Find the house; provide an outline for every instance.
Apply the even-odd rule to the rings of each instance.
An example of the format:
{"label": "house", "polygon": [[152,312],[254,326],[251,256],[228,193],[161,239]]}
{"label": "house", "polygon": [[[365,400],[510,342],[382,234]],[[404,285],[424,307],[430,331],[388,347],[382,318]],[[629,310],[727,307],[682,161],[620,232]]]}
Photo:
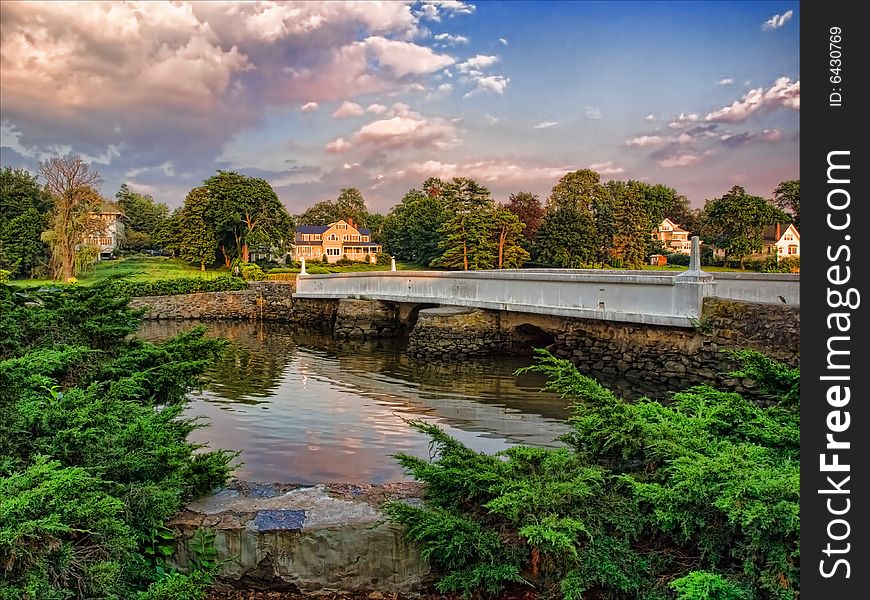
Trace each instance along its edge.
{"label": "house", "polygon": [[96,246],[100,247],[99,260],[110,258],[119,247],[124,238],[124,215],[114,203],[104,201],[98,212],[91,213],[92,218],[99,221],[99,224],[92,233],[88,234],[83,240],[83,244]]}
{"label": "house", "polygon": [[653,233],[654,238],[662,242],[663,247],[676,253],[685,254],[690,254],[691,250],[691,242],[689,238],[689,232],[678,225],[666,217]]}
{"label": "house", "polygon": [[651,255],[649,260],[651,265],[656,266],[662,266],[667,265],[667,256],[660,254]]}
{"label": "house", "polygon": [[340,220],[325,226],[296,226],[294,260],[299,261],[303,258],[307,260],[321,260],[325,256],[328,263],[333,263],[344,257],[356,261],[363,261],[367,260],[371,263],[376,263],[376,255],[382,251],[381,245],[371,241],[371,233],[369,229],[355,227],[352,218],[345,220]]}
{"label": "house", "polygon": [[762,238],[763,248],[761,253],[753,256],[755,258],[766,258],[772,256],[776,256],[778,260],[784,257],[800,257],[800,234],[793,224],[784,225],[777,223],[777,224],[766,227],[763,232]]}

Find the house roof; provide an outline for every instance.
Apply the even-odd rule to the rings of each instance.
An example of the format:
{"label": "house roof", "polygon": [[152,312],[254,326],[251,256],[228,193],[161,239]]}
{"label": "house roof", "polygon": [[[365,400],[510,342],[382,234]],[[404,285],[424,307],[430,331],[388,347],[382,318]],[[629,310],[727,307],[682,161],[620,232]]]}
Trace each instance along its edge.
{"label": "house roof", "polygon": [[123,211],[121,211],[119,206],[115,203],[108,201],[103,201],[99,209],[95,211],[98,214],[109,214],[124,215]]}
{"label": "house roof", "polygon": [[790,228],[793,229],[799,240],[800,238],[799,231],[791,224],[779,224],[780,228],[780,235],[777,239],[776,232],[776,224],[765,227],[762,234],[763,240],[767,242],[778,242]]}
{"label": "house roof", "polygon": [[329,229],[329,226],[310,226],[302,225],[296,227],[296,233],[298,234],[302,233],[307,234],[321,234],[325,232]]}
{"label": "house roof", "polygon": [[380,244],[373,242],[346,242],[342,244],[345,247],[367,247],[380,246]]}
{"label": "house roof", "polygon": [[667,217],[658,225],[660,229],[666,222],[670,223],[670,224],[674,231],[681,232],[688,232],[684,229],[680,225],[675,222],[668,217]]}

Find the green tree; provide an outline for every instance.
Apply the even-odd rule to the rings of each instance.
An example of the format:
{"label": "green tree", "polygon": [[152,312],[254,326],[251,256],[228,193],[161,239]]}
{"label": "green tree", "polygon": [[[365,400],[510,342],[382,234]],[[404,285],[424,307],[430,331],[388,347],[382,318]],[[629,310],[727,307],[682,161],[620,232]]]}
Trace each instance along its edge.
{"label": "green tree", "polygon": [[39,172],[46,181],[45,188],[52,198],[53,206],[49,219],[48,229],[42,233],[42,238],[52,249],[51,265],[55,279],[70,280],[75,274],[75,263],[76,247],[90,234],[102,230],[102,222],[92,215],[101,208],[104,201],[97,192],[103,181],[98,173],[91,170],[81,157],[70,154],[63,157],[54,157],[40,163]]}
{"label": "green tree", "polygon": [[169,216],[157,225],[151,236],[151,244],[156,247],[169,251],[173,257],[179,255],[181,248],[181,235],[180,222],[182,209],[178,208]]}
{"label": "green tree", "polygon": [[324,226],[338,221],[342,218],[339,215],[337,204],[332,201],[326,200],[317,203],[310,207],[297,218],[298,224],[308,226]]}
{"label": "green tree", "polygon": [[271,187],[264,179],[249,177],[233,172],[219,170],[217,174],[204,182],[210,200],[207,220],[213,224],[226,262],[230,259],[230,247],[241,262],[249,262],[250,246],[263,245],[278,252],[291,250],[293,241],[294,221]]}
{"label": "green tree", "polygon": [[535,240],[535,237],[545,214],[545,210],[538,196],[530,192],[521,191],[510,195],[506,209],[517,216],[524,226],[523,235],[526,241],[530,244]]}
{"label": "green tree", "polygon": [[548,209],[538,232],[535,248],[535,260],[543,264],[566,268],[580,268],[592,262],[596,255],[597,242],[594,223],[591,215],[571,207]]}
{"label": "green tree", "polygon": [[445,200],[449,216],[438,231],[442,237],[439,246],[443,253],[431,265],[456,269],[471,270],[490,269],[494,266],[497,254],[497,245],[493,237],[494,229],[495,204],[488,189],[469,178],[454,178],[444,189],[442,193]]}
{"label": "green tree", "polygon": [[202,270],[215,261],[217,244],[215,225],[208,219],[212,201],[207,188],[199,187],[191,190],[186,197],[178,216],[178,238],[179,254],[182,259],[195,263],[199,263]]}
{"label": "green tree", "polygon": [[588,169],[582,169],[564,175],[552,189],[547,205],[548,208],[571,208],[579,212],[591,215],[594,202],[596,198],[606,197],[607,192],[600,182],[600,175],[595,171]]}
{"label": "green tree", "polygon": [[788,222],[790,217],[774,206],[763,197],[748,195],[742,187],[734,186],[728,193],[719,198],[707,200],[702,215],[702,235],[705,242],[725,250],[727,259],[739,261],[740,269],[744,268],[745,259],[753,253],[760,252],[763,248],[763,232],[765,228],[778,222]]}
{"label": "green tree", "polygon": [[369,213],[366,226],[371,230],[371,241],[378,243],[383,243],[384,229],[385,223],[387,216],[379,213]]}
{"label": "green tree", "polygon": [[446,184],[440,180],[428,179],[420,189],[411,189],[403,196],[402,200],[391,209],[383,223],[381,244],[383,242],[385,251],[401,260],[428,266],[440,257],[442,252],[439,246],[441,239],[440,230],[448,217],[448,212],[445,199],[441,193]]}
{"label": "green tree", "polygon": [[135,250],[140,250],[151,245],[152,238],[156,230],[169,215],[169,210],[167,205],[163,203],[158,203],[149,195],[140,194],[131,190],[125,182],[116,194],[117,203],[124,214],[125,236],[124,247]]}
{"label": "green tree", "polygon": [[50,195],[38,184],[36,176],[23,169],[15,170],[6,166],[0,173],[0,268],[11,272],[13,277],[27,277],[35,275],[47,266],[51,249],[41,240],[41,234],[48,226],[48,214],[53,204]]}
{"label": "green tree", "polygon": [[777,187],[773,194],[773,203],[782,210],[790,214],[794,223],[796,228],[800,228],[800,179],[796,180],[790,180],[781,182]]}
{"label": "green tree", "polygon": [[524,226],[517,215],[505,208],[498,207],[494,211],[492,217],[498,252],[496,267],[500,269],[505,268],[519,268],[531,258],[529,252],[522,247],[520,242],[524,240],[523,236]]}
{"label": "green tree", "polygon": [[351,219],[356,227],[369,227],[369,214],[363,196],[357,188],[342,188],[335,201],[327,200],[319,202],[306,210],[298,219],[299,225],[309,225],[324,226],[338,221]]}

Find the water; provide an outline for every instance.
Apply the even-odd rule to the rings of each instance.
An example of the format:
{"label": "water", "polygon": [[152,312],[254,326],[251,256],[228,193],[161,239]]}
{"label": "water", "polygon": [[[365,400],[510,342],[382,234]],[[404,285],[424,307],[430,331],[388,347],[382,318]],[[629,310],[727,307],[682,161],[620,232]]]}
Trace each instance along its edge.
{"label": "water", "polygon": [[[468,360],[458,363],[424,361],[407,357],[400,341],[389,340],[365,343],[339,342],[326,335],[297,330],[277,323],[207,322],[208,335],[232,341],[227,354],[208,372],[206,388],[196,392],[185,416],[207,416],[211,426],[192,433],[193,440],[211,447],[244,451],[234,476],[251,481],[304,483],[345,482],[381,483],[408,479],[391,455],[401,452],[423,457],[429,456],[429,438],[412,429],[404,420],[421,419],[435,423],[474,450],[493,453],[518,444],[552,447],[560,445],[555,439],[569,429],[564,425],[569,403],[555,394],[540,392],[545,380],[537,374],[513,375],[516,368],[530,364],[530,358]],[[147,339],[163,339],[193,326],[190,322],[145,322],[140,334]]]}

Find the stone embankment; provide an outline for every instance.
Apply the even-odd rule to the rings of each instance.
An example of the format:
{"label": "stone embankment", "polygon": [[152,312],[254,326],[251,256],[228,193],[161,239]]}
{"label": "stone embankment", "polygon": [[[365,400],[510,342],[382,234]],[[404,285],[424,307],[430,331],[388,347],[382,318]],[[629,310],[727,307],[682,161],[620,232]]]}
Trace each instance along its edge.
{"label": "stone embankment", "polygon": [[235,482],[228,487],[190,504],[168,524],[178,540],[173,561],[183,571],[190,565],[190,540],[197,528],[205,528],[216,532],[215,545],[221,559],[228,561],[220,568],[220,585],[247,589],[291,591],[316,594],[335,591],[354,592],[408,593],[418,591],[430,578],[430,567],[404,538],[402,526],[388,521],[380,507],[387,501],[401,501],[419,504],[422,487],[415,483],[398,483],[381,485],[355,484],[300,486]]}
{"label": "stone embankment", "polygon": [[416,323],[409,336],[408,353],[417,358],[437,358],[460,359],[496,354],[507,350],[509,346],[506,337],[500,332],[498,314],[491,311],[457,307],[440,307],[438,308],[420,309]]}
{"label": "stone embankment", "polygon": [[374,300],[346,299],[340,299],[338,303],[334,327],[334,336],[340,339],[346,339],[363,340],[395,337],[399,332],[398,308],[396,304]]}

